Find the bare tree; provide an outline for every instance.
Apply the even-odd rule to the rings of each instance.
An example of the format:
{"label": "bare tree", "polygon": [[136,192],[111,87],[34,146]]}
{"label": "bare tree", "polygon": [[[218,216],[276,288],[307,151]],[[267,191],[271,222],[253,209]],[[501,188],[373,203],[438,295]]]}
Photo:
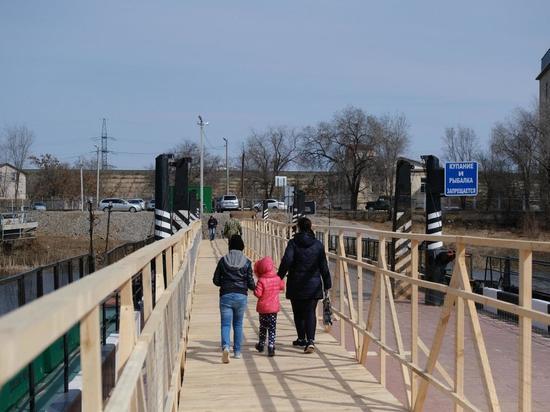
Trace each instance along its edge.
{"label": "bare tree", "polygon": [[33,185],[32,192],[34,197],[40,199],[75,197],[80,193],[77,174],[71,172],[68,164],[61,162],[58,158],[51,154],[46,153],[38,156],[30,156],[31,163],[39,169]]}
{"label": "bare tree", "polygon": [[518,109],[508,121],[497,123],[492,130],[491,145],[492,149],[496,155],[502,156],[510,160],[520,177],[522,185],[524,209],[530,210],[530,198],[537,167],[537,153],[539,141],[538,130],[536,126],[536,122],[533,118],[533,113],[523,109]]}
{"label": "bare tree", "polygon": [[[190,169],[189,182],[198,184],[200,180],[200,148],[198,144],[189,140],[186,140],[176,146],[171,150],[175,155],[176,158],[189,157],[192,159]],[[222,164],[222,158],[209,152],[205,147],[204,150],[204,179],[205,185],[214,186],[221,176]]]}
{"label": "bare tree", "polygon": [[19,191],[20,174],[29,156],[34,139],[34,132],[24,125],[7,126],[4,131],[4,138],[3,149],[6,154],[7,161],[12,163],[16,167],[15,186],[15,198],[17,199]]}
{"label": "bare tree", "polygon": [[376,177],[382,193],[388,196],[393,196],[394,191],[396,167],[397,159],[407,150],[409,143],[409,124],[404,114],[390,115],[386,114],[377,119],[375,128],[377,136],[376,155],[375,163],[376,165]]}
{"label": "bare tree", "polygon": [[331,122],[321,122],[314,127],[306,127],[302,134],[302,162],[313,167],[318,167],[341,174],[346,183],[349,193],[349,202],[351,210],[356,210],[359,193],[364,189],[362,185],[369,172],[373,170],[373,158],[375,157],[377,140],[376,131],[377,122],[373,116],[369,116],[361,109],[351,106],[346,108],[341,112],[336,113]]}
{"label": "bare tree", "polygon": [[443,138],[444,146],[444,158],[449,161],[456,162],[470,161],[474,159],[476,154],[479,153],[478,141],[475,133],[473,129],[459,125],[455,128],[451,127],[445,129],[445,134]]}
{"label": "bare tree", "polygon": [[[486,197],[485,210],[490,210],[496,199],[496,208],[500,211],[503,207],[502,202],[502,198],[510,194],[513,189],[513,182],[511,178],[511,167],[510,162],[506,157],[498,155],[490,146],[487,150],[478,153],[476,157],[480,164],[480,172],[479,176],[480,182],[483,182],[486,188]],[[508,207],[511,205],[508,202]]]}
{"label": "bare tree", "polygon": [[263,132],[255,132],[254,130],[247,140],[246,149],[246,159],[248,168],[257,172],[264,196],[268,198],[272,197],[275,185],[275,176],[278,175],[294,161],[299,156],[298,147],[298,140],[297,135],[294,130],[283,126],[272,127]]}

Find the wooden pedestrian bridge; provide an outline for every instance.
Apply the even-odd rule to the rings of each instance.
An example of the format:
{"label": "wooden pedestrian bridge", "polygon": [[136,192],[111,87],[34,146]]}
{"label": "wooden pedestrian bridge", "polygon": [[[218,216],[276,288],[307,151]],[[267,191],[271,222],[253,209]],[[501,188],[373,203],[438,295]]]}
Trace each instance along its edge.
{"label": "wooden pedestrian bridge", "polygon": [[[352,227],[314,227],[320,240],[324,242],[334,280],[331,295],[335,322],[330,332],[319,328],[316,353],[307,356],[291,345],[295,333],[288,303],[284,299],[278,324],[277,353],[272,359],[255,351],[258,327],[254,296],[250,296],[244,323],[245,338],[242,359],[231,359],[230,364],[222,364],[219,331],[218,291],[211,281],[216,262],[226,252],[226,241],[203,241],[201,223],[195,222],[191,227],[141,249],[115,263],[20,308],[0,318],[0,386],[8,385],[24,370],[37,368],[36,360],[47,348],[77,326],[79,341],[78,389],[63,388],[57,395],[57,404],[43,406],[49,410],[120,411],[287,411],[352,410],[371,411],[550,410],[550,339],[532,331],[533,323],[548,328],[550,315],[532,308],[531,289],[533,252],[550,252],[550,243],[466,237],[395,233]],[[473,293],[465,258],[468,247],[502,248],[519,256],[519,304],[512,303]],[[268,254],[280,262],[290,232],[288,225],[272,221],[242,220],[247,255],[252,259]],[[442,241],[456,250],[456,259],[449,285],[427,282],[418,270],[420,243],[431,240]],[[100,311],[105,302],[113,302],[119,315],[114,340],[114,368],[106,366],[105,348],[100,337]],[[396,273],[389,269],[385,245],[398,238],[410,239],[411,261],[408,273]],[[377,259],[362,259],[363,238],[378,238]],[[443,306],[426,306],[422,297],[427,289],[445,294]],[[485,309],[489,307],[511,316],[515,321],[506,322],[487,316]],[[354,234],[356,256],[346,256],[345,235]],[[336,251],[329,252],[329,233],[336,236]],[[406,297],[394,298],[396,285],[407,290]]]}

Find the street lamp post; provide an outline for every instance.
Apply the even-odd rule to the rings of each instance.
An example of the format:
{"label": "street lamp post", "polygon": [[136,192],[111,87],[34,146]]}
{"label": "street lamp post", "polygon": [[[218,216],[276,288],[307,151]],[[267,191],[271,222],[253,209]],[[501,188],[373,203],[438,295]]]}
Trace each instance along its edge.
{"label": "street lamp post", "polygon": [[99,204],[99,188],[100,170],[99,157],[100,149],[98,145],[95,145],[97,153],[97,162],[96,166],[97,170],[96,183],[96,206],[100,205]]}
{"label": "street lamp post", "polygon": [[229,193],[229,179],[228,160],[228,140],[227,138],[223,138],[223,139],[225,143],[225,153],[226,173],[226,195],[230,194]]}
{"label": "street lamp post", "polygon": [[200,209],[200,213],[201,219],[203,214],[204,196],[204,155],[204,126],[208,125],[208,122],[204,122],[200,114],[198,117],[199,119],[198,124],[200,128]]}

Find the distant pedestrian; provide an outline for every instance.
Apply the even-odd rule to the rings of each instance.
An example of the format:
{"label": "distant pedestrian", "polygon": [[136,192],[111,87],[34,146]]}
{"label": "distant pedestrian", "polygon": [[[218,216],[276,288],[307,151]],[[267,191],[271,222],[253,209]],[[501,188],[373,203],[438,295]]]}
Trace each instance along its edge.
{"label": "distant pedestrian", "polygon": [[234,215],[230,213],[230,219],[225,223],[224,228],[223,234],[225,238],[230,239],[233,235],[237,235],[242,236],[242,228],[239,221],[232,216]]}
{"label": "distant pedestrian", "polygon": [[208,221],[208,226],[210,241],[212,241],[214,240],[216,235],[216,231],[218,223],[217,219],[212,215],[211,215]]}
{"label": "distant pedestrian", "polygon": [[276,332],[277,314],[280,310],[279,294],[284,288],[284,281],[278,277],[271,257],[267,256],[256,262],[254,266],[254,272],[258,278],[254,294],[258,299],[256,309],[259,314],[259,340],[255,347],[259,352],[263,352],[265,346],[266,338],[268,338],[268,356],[275,356],[275,344]]}
{"label": "distant pedestrian", "polygon": [[219,302],[221,322],[221,336],[222,358],[222,363],[229,363],[230,339],[230,335],[231,325],[233,325],[233,331],[234,341],[233,345],[234,353],[234,358],[241,359],[241,345],[243,337],[243,319],[247,304],[247,289],[254,290],[255,285],[252,273],[252,266],[251,262],[243,253],[244,247],[244,243],[242,239],[239,235],[233,235],[229,241],[229,250],[228,254],[221,258],[218,263],[213,278],[213,283],[220,288],[219,293],[220,297]]}
{"label": "distant pedestrian", "polygon": [[332,286],[330,273],[323,244],[315,238],[310,219],[302,217],[297,221],[298,233],[289,241],[277,273],[283,279],[288,274],[286,297],[291,300],[296,330],[298,339],[293,342],[294,346],[304,347],[304,353],[312,353],[316,350],[314,345],[316,325],[316,308],[318,301],[323,298],[324,292],[329,290]]}

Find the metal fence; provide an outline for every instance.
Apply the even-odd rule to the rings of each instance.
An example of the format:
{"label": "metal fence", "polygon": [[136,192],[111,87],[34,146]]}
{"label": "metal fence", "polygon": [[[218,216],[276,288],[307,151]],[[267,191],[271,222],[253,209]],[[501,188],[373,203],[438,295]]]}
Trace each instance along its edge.
{"label": "metal fence", "polygon": [[[0,317],[5,314],[78,280],[100,268],[112,264],[139,249],[153,242],[152,236],[140,241],[125,243],[109,250],[96,260],[88,253],[41,266],[30,271],[5,277],[0,279]],[[62,379],[63,392],[68,392],[70,379],[78,368],[79,342],[78,324],[76,325],[42,353],[38,358],[22,371],[7,385],[0,390],[0,411],[13,409],[34,411],[39,409],[38,397],[60,384]],[[101,343],[106,345],[109,334],[118,332],[120,315],[120,293],[114,293],[101,303]],[[141,310],[142,283],[141,272],[132,277],[132,287],[134,291],[134,308]],[[155,266],[153,261],[153,272]]]}

